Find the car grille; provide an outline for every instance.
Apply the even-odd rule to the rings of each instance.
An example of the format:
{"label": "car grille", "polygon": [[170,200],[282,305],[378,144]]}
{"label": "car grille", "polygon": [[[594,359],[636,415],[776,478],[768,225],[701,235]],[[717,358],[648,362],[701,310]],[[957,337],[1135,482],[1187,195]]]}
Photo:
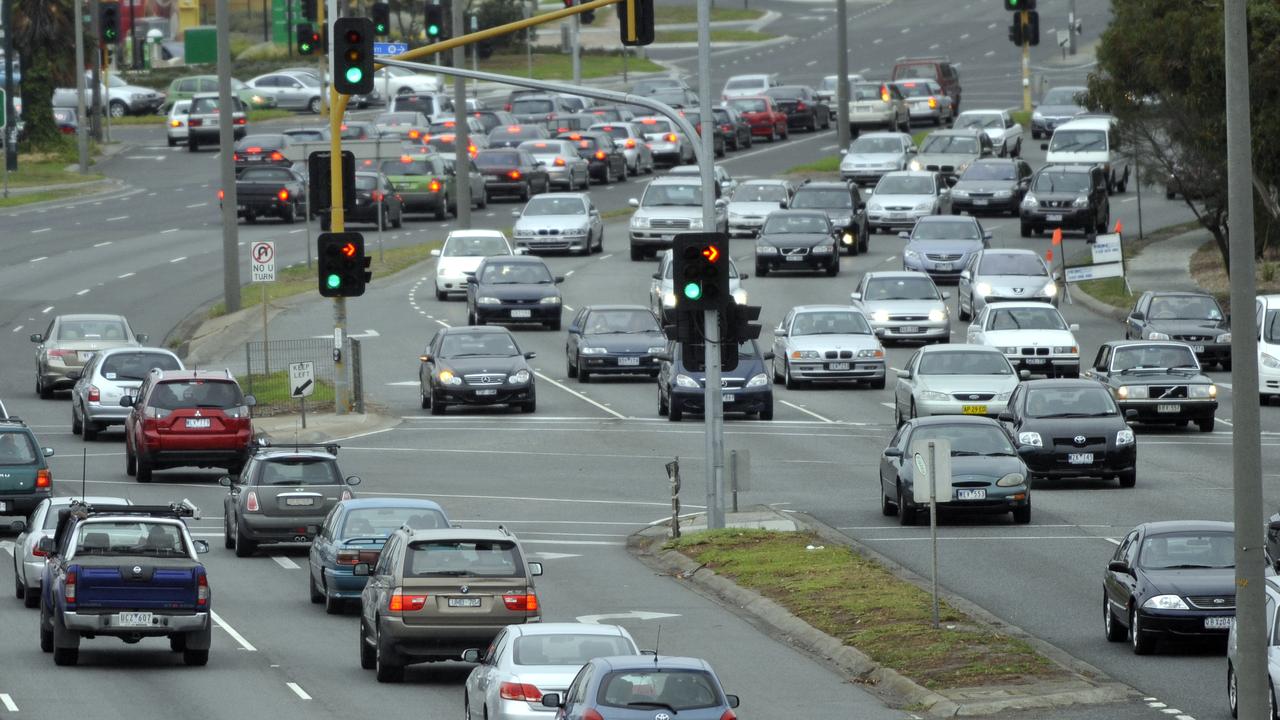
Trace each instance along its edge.
{"label": "car grille", "polygon": [[1050,347],[1023,347],[1018,349],[1018,354],[1025,356],[1045,356],[1050,354]]}
{"label": "car grille", "polygon": [[559,235],[561,230],[552,228],[552,229],[543,228],[536,231],[537,235]]}
{"label": "car grille", "polygon": [[779,249],[783,255],[802,256],[806,255],[810,252],[808,247],[785,247]]}
{"label": "car grille", "polygon": [[468,374],[463,376],[468,385],[501,385],[504,381],[506,376],[499,374]]}
{"label": "car grille", "polygon": [[971,192],[969,194],[971,198],[989,198],[993,197],[993,193],[981,192]]}
{"label": "car grille", "polygon": [[1065,208],[1070,207],[1072,201],[1066,200],[1040,200],[1040,206],[1046,208]]}
{"label": "car grille", "polygon": [[989,401],[994,397],[994,393],[986,392],[974,392],[970,393],[962,392],[952,394],[954,399],[962,401]]}
{"label": "car grille", "polygon": [[948,262],[960,260],[963,256],[961,253],[940,253],[938,254],[926,253],[926,258],[932,261],[939,262]]}
{"label": "car grille", "polygon": [[926,170],[937,172],[949,173],[953,173],[955,169],[954,165],[946,165],[928,164],[926,166]]}
{"label": "car grille", "polygon": [[1188,390],[1186,385],[1163,386],[1153,385],[1149,387],[1149,396],[1151,400],[1163,399],[1184,398],[1188,398]]}
{"label": "car grille", "polygon": [[1178,335],[1174,338],[1181,341],[1198,342],[1207,342],[1212,340],[1214,336],[1206,335]]}
{"label": "car grille", "polygon": [[1210,595],[1208,596],[1190,596],[1186,597],[1187,603],[1196,609],[1207,610],[1235,610],[1235,597],[1228,595]]}
{"label": "car grille", "polygon": [[[745,378],[740,378],[729,377],[727,378],[722,378],[721,381],[722,389],[738,389],[745,386]],[[705,386],[705,377],[699,381],[702,386]]]}
{"label": "car grille", "polygon": [[886,205],[885,208],[888,211],[893,211],[897,212],[908,211],[912,210],[912,206],[907,205],[899,206],[894,206]]}
{"label": "car grille", "polygon": [[890,315],[888,320],[898,322],[905,322],[928,321],[928,316],[912,315]]}
{"label": "car grille", "polygon": [[824,353],[825,359],[851,359],[854,355],[853,351],[847,350],[837,351],[833,350],[829,350]]}
{"label": "car grille", "polygon": [[691,227],[691,220],[687,219],[665,219],[655,218],[650,221],[650,227],[654,229],[684,229]]}
{"label": "car grille", "polygon": [[1105,445],[1106,441],[1106,437],[1096,436],[1079,436],[1085,440],[1081,443],[1076,443],[1076,436],[1070,437],[1058,437],[1052,438],[1055,446],[1078,448],[1076,447],[1084,447],[1092,445]]}

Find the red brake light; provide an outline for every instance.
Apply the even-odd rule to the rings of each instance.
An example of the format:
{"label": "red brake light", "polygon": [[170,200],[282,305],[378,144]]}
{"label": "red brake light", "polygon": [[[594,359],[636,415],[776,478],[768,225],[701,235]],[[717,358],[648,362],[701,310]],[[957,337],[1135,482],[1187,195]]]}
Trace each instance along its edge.
{"label": "red brake light", "polygon": [[225,192],[221,189],[219,189],[217,193],[217,196],[220,201],[224,200],[225,196]]}
{"label": "red brake light", "polygon": [[539,142],[540,143],[535,143],[535,147],[538,148],[545,148],[547,147],[547,143]]}
{"label": "red brake light", "polygon": [[33,557],[46,557],[47,553],[36,546],[33,546],[31,553]]}
{"label": "red brake light", "polygon": [[500,685],[500,698],[507,700],[519,700],[531,702],[540,702],[543,693],[534,685],[525,683],[502,682]]}
{"label": "red brake light", "polygon": [[604,720],[602,716],[594,709],[589,708],[584,711],[583,716],[583,720]]}
{"label": "red brake light", "polygon": [[95,386],[91,385],[88,389],[88,400],[91,402],[100,402],[101,398],[100,393],[100,389]]}
{"label": "red brake light", "polygon": [[198,582],[197,605],[203,607],[208,605],[210,594],[210,590],[206,574],[201,573],[198,577]]}
{"label": "red brake light", "polygon": [[532,594],[526,594],[522,595],[503,595],[503,602],[508,610],[523,612],[534,612],[538,610],[538,604],[536,595]]}
{"label": "red brake light", "polygon": [[77,573],[75,570],[71,570],[66,573],[64,584],[64,599],[67,604],[74,604],[76,601],[76,593]]}
{"label": "red brake light", "polygon": [[420,131],[416,130],[410,130],[408,134],[410,139],[417,139],[421,137]]}
{"label": "red brake light", "polygon": [[553,163],[556,167],[564,167],[566,164],[564,159],[560,157],[556,157]]}
{"label": "red brake light", "polygon": [[439,192],[441,188],[441,183],[437,180],[432,180],[429,184],[428,188],[430,192]]}
{"label": "red brake light", "polygon": [[75,351],[64,349],[51,349],[46,353],[51,357],[66,357],[76,355]]}
{"label": "red brake light", "polygon": [[384,194],[380,191],[374,190],[371,195],[374,202],[382,202],[384,198]]}
{"label": "red brake light", "polygon": [[512,133],[519,133],[520,131],[520,127],[518,126],[510,126],[506,129]]}
{"label": "red brake light", "polygon": [[670,133],[666,136],[666,140],[669,142],[675,142],[677,141],[677,137],[674,133]]}
{"label": "red brake light", "polygon": [[914,82],[903,82],[902,84],[906,87],[910,88],[914,88],[917,84]]}
{"label": "red brake light", "polygon": [[260,147],[252,146],[247,148],[246,148],[245,152],[252,154],[259,154],[264,150]]}
{"label": "red brake light", "polygon": [[282,154],[277,151],[273,151],[270,156],[270,159],[274,161],[282,161],[284,158]]}
{"label": "red brake light", "polygon": [[726,709],[719,720],[736,720],[736,714],[730,709]]}
{"label": "red brake light", "polygon": [[796,105],[796,110],[800,111],[805,110],[807,106],[805,104],[803,101],[798,101]]}
{"label": "red brake light", "polygon": [[627,139],[625,145],[626,148],[630,149],[636,147],[636,143],[634,139]]}
{"label": "red brake light", "polygon": [[234,162],[238,162],[242,159],[239,153],[233,152],[233,160]]}
{"label": "red brake light", "polygon": [[521,173],[517,170],[513,170],[508,173],[508,177],[514,180],[520,179]]}
{"label": "red brake light", "polygon": [[453,121],[446,121],[443,123],[445,127],[454,127],[456,123]]}
{"label": "red brake light", "polygon": [[389,612],[419,611],[424,607],[428,599],[428,595],[424,594],[418,595],[404,595],[400,589],[396,589],[389,601],[388,608]]}
{"label": "red brake light", "polygon": [[282,201],[288,201],[290,196],[288,189],[282,189],[277,194],[278,198]]}
{"label": "red brake light", "polygon": [[355,549],[342,549],[337,552],[336,557],[336,565],[348,565],[353,566],[359,562],[360,551]]}
{"label": "red brake light", "polygon": [[595,158],[598,160],[603,160],[607,157],[603,151],[597,151],[595,154]]}
{"label": "red brake light", "polygon": [[512,106],[510,103],[506,103],[505,105],[504,103],[504,111],[508,112],[512,110]]}
{"label": "red brake light", "polygon": [[247,125],[247,119],[243,117],[238,118],[233,118],[233,125]]}
{"label": "red brake light", "polygon": [[656,124],[656,119],[650,118],[646,118],[641,120],[641,124],[651,125]]}
{"label": "red brake light", "polygon": [[40,469],[37,473],[35,487],[39,489],[46,489],[51,487],[52,478],[51,475],[51,471],[47,469]]}
{"label": "red brake light", "polygon": [[188,127],[201,127],[203,124],[203,120],[196,118],[198,119],[188,119]]}
{"label": "red brake light", "polygon": [[581,135],[577,133],[573,133],[569,135],[568,139],[573,140],[581,140]]}
{"label": "red brake light", "polygon": [[247,496],[246,501],[246,511],[253,512],[259,511],[259,502],[255,491],[250,491]]}

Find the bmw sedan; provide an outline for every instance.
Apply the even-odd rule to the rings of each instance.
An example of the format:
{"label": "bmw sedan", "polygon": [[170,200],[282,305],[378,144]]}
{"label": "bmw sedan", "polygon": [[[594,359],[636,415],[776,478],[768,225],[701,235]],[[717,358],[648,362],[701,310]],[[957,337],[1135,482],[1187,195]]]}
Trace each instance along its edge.
{"label": "bmw sedan", "polygon": [[643,374],[656,377],[659,371],[659,357],[665,352],[667,339],[653,312],[644,306],[632,305],[594,305],[580,308],[570,322],[565,348],[568,378],[577,377],[580,382],[587,383],[592,375]]}
{"label": "bmw sedan", "polygon": [[1080,329],[1076,323],[1068,325],[1056,308],[1042,303],[1025,302],[991,304],[985,307],[968,327],[967,343],[996,347],[1002,351],[1016,369],[1051,377],[1079,377],[1080,371],[1079,345],[1074,335]]}
{"label": "bmw sedan", "polygon": [[900,426],[908,419],[933,415],[982,415],[994,417],[1004,410],[1010,397],[1020,378],[999,348],[963,344],[928,345],[917,351],[907,363],[905,368],[897,371],[899,377],[895,392],[895,407],[896,423]]}
{"label": "bmw sedan", "polygon": [[553,251],[566,251],[586,255],[603,250],[604,223],[598,210],[587,193],[552,193],[537,196],[529,200],[522,210],[511,212],[516,219],[513,232],[516,247],[532,252]]}
{"label": "bmw sedan", "polygon": [[[920,219],[909,233],[904,231],[899,236],[908,241],[903,250],[903,270],[925,273],[935,281],[958,281],[973,257],[989,245],[991,236],[973,217],[925,217]],[[961,313],[960,320],[968,318]]]}
{"label": "bmw sedan", "polygon": [[1105,478],[1118,477],[1121,487],[1133,487],[1136,482],[1136,439],[1123,414],[1108,392],[1097,383],[1086,379],[1048,379],[1023,382],[1015,391],[1009,402],[1007,410],[999,416],[1017,442],[1023,457],[1034,477],[1056,479]]}
{"label": "bmw sedan", "polygon": [[554,276],[541,258],[526,256],[496,256],[483,259],[473,274],[467,276],[468,325],[483,325],[487,322],[516,323],[540,323],[552,330],[559,330],[561,325],[562,303],[561,293],[556,286],[565,279],[561,276]]}
{"label": "bmw sedan", "polygon": [[431,409],[432,415],[443,415],[449,405],[506,405],[520,408],[523,412],[532,413],[536,408],[535,377],[526,360],[535,358],[534,352],[522,352],[510,332],[504,328],[450,327],[438,331],[420,357],[419,381],[422,409]]}
{"label": "bmw sedan", "polygon": [[949,342],[951,330],[950,314],[945,301],[950,298],[948,292],[940,292],[928,274],[916,272],[877,271],[864,273],[856,290],[851,293],[851,303],[865,312],[877,336],[883,341],[896,340],[913,340]]}
{"label": "bmw sedan", "polygon": [[774,332],[774,354],[771,371],[775,382],[783,382],[788,389],[795,389],[808,382],[866,382],[871,388],[885,388],[885,351],[861,310],[837,305],[809,305],[792,308]]}

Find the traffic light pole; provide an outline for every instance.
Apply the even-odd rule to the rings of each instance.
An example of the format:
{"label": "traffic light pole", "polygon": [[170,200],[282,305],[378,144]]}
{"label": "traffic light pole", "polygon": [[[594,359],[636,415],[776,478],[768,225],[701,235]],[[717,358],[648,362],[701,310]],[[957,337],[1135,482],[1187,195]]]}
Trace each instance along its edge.
{"label": "traffic light pole", "polygon": [[232,149],[234,145],[233,96],[231,88],[230,27],[229,0],[216,0],[218,110],[219,118],[219,153],[220,187],[224,190],[221,209],[224,306],[228,315],[241,309],[241,289],[238,244],[238,219],[234,164]]}
{"label": "traffic light pole", "polygon": [[88,126],[86,112],[85,45],[84,0],[75,0],[73,10],[74,14],[75,58],[77,98],[77,126],[76,131],[78,151],[79,173],[86,174],[88,170]]}
{"label": "traffic light pole", "polygon": [[837,106],[837,126],[838,148],[843,149],[848,147],[851,141],[849,113],[849,84],[847,79],[849,75],[848,42],[848,23],[847,0],[837,0],[837,88],[836,92]]}
{"label": "traffic light pole", "polygon": [[[319,72],[321,87],[320,118],[328,118],[328,113],[332,105],[330,94],[326,87],[328,52],[317,52],[317,65]],[[333,39],[330,29],[326,23],[326,0],[304,0],[304,2],[314,2],[316,6],[316,25],[327,39],[324,46],[327,50],[333,47],[332,43]],[[337,18],[336,11],[328,13],[331,17]],[[386,102],[390,107],[390,99],[386,97]],[[328,87],[332,86],[332,77]]]}
{"label": "traffic light pole", "polygon": [[1029,25],[1029,10],[1019,11],[1019,20],[1022,30],[1021,65],[1023,105],[1023,112],[1032,112],[1032,102],[1030,72],[1030,42],[1028,37]]}
{"label": "traffic light pole", "polygon": [[[470,169],[468,115],[466,111],[466,79],[462,77],[454,77],[455,161],[454,187],[455,193],[455,218],[457,227],[468,230],[471,226]],[[453,0],[451,4],[451,26],[455,35],[466,35],[465,20],[465,9],[463,0]],[[458,46],[452,49],[452,63],[454,67],[464,67],[466,46]]]}
{"label": "traffic light pole", "polygon": [[[338,94],[331,76],[328,91],[329,120],[332,143],[331,147],[330,178],[331,195],[330,210],[330,232],[343,232],[345,228],[345,217],[341,141],[341,126],[349,96]],[[334,375],[335,415],[346,415],[350,404],[350,390],[346,370],[347,359],[342,351],[347,333],[347,310],[345,297],[335,297],[333,301],[334,345],[333,351]],[[338,18],[337,0],[321,0],[317,0],[318,21],[327,38],[326,48],[330,51],[321,58],[322,68],[325,58],[332,57],[337,48],[332,22],[325,23],[325,11],[333,20]]]}

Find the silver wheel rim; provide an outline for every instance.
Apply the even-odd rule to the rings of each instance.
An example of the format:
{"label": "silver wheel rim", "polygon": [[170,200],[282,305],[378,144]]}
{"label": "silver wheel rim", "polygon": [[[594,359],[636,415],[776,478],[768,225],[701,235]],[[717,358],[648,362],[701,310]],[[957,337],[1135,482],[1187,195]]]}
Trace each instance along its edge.
{"label": "silver wheel rim", "polygon": [[1229,673],[1228,688],[1228,694],[1229,706],[1234,714],[1237,709],[1237,679],[1233,667]]}
{"label": "silver wheel rim", "polygon": [[1134,648],[1138,647],[1140,634],[1139,620],[1136,608],[1130,613],[1130,630],[1131,642]]}

